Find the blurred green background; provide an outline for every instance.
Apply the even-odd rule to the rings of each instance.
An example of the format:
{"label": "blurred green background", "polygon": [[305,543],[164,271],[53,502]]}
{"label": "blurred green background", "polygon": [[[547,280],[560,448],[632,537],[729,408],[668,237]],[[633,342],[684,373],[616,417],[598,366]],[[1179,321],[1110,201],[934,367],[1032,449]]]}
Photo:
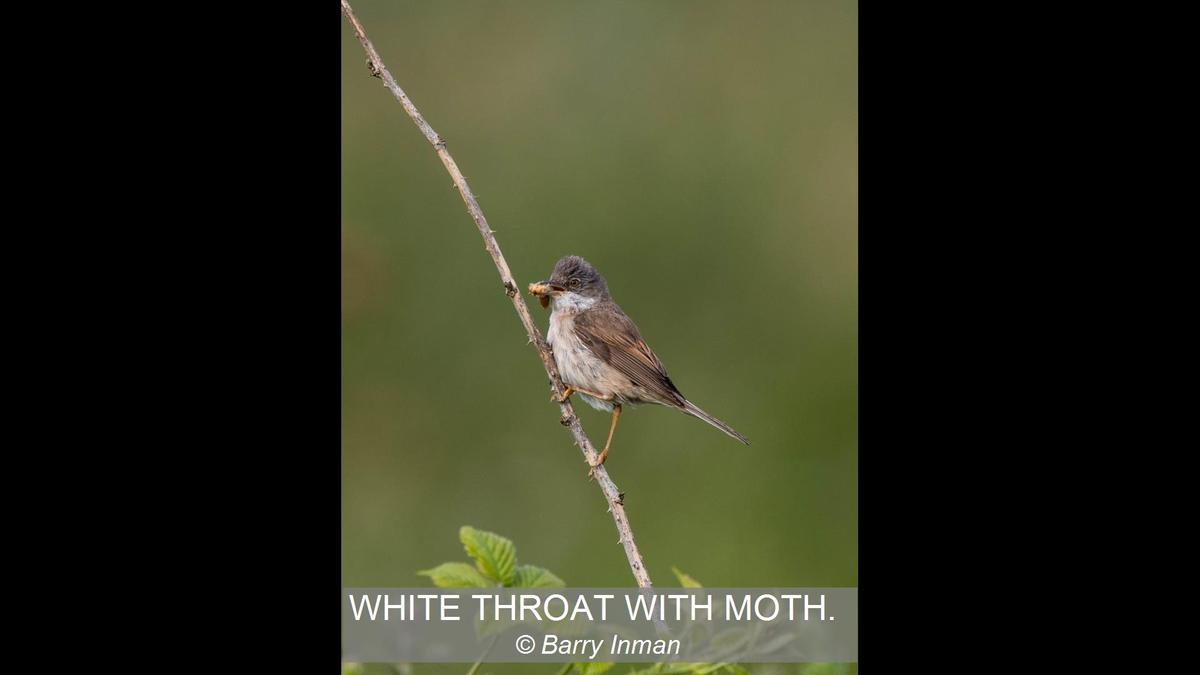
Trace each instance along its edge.
{"label": "blurred green background", "polygon": [[[674,586],[673,564],[712,587],[857,586],[857,3],[852,1],[736,2],[408,2],[355,0],[354,8],[393,74],[451,150],[474,189],[521,287],[548,276],[557,257],[578,253],[596,265],[685,395],[753,440],[746,448],[697,419],[658,406],[631,408],[622,418],[607,467],[620,488],[650,575],[659,586]],[[575,587],[630,586],[634,583],[604,501],[549,398],[546,377],[458,195],[432,149],[378,79],[369,76],[362,48],[342,22],[342,554],[344,586],[426,586],[415,571],[465,557],[456,535],[464,523],[513,538],[521,561],[547,567]],[[593,441],[603,443],[608,416],[582,405],[577,408]],[[543,332],[548,313],[528,299]]]}

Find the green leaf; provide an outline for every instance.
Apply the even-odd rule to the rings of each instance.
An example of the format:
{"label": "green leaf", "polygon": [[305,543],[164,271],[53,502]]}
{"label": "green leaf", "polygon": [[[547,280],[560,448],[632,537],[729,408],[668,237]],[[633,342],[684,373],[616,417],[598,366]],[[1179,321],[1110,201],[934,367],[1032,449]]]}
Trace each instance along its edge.
{"label": "green leaf", "polygon": [[701,584],[693,578],[680,570],[679,568],[672,566],[671,568],[683,588],[702,588]]}
{"label": "green leaf", "polygon": [[650,670],[657,675],[708,675],[717,671],[724,667],[724,664],[659,662]]}
{"label": "green leaf", "polygon": [[615,666],[615,663],[609,662],[589,662],[585,663],[575,663],[576,669],[580,675],[600,675],[606,672]]}
{"label": "green leaf", "polygon": [[494,586],[474,567],[464,562],[448,562],[431,569],[417,572],[417,574],[430,577],[434,585],[441,588],[484,588]]}
{"label": "green leaf", "polygon": [[849,672],[849,667],[843,663],[811,663],[806,666],[802,672],[806,675],[842,675]]}
{"label": "green leaf", "polygon": [[512,541],[494,533],[475,529],[469,526],[463,526],[460,530],[460,539],[466,551],[475,561],[479,571],[490,578],[507,586],[512,584],[516,557],[515,547]]}
{"label": "green leaf", "polygon": [[564,581],[548,570],[532,565],[517,565],[514,570],[514,575],[512,586],[523,588],[560,588],[566,585]]}
{"label": "green leaf", "polygon": [[784,630],[773,637],[764,641],[759,641],[755,646],[755,652],[759,654],[770,655],[782,649],[791,642],[800,637],[798,633]]}

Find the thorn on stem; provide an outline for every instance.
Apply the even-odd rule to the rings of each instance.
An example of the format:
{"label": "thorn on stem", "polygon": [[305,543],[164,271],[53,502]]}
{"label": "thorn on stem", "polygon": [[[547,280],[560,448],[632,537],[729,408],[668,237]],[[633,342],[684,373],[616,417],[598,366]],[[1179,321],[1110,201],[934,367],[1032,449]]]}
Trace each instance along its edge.
{"label": "thorn on stem", "polygon": [[369,58],[367,58],[366,63],[370,71],[371,75],[377,78],[381,78],[381,69]]}
{"label": "thorn on stem", "polygon": [[518,291],[515,285],[510,281],[505,281],[504,285],[506,294],[510,298],[515,297]]}
{"label": "thorn on stem", "polygon": [[623,506],[624,505],[624,501],[623,501],[626,493],[622,492],[620,492],[616,501],[616,503]]}
{"label": "thorn on stem", "polygon": [[561,416],[559,421],[562,426],[568,427],[572,424],[572,415],[565,414]]}

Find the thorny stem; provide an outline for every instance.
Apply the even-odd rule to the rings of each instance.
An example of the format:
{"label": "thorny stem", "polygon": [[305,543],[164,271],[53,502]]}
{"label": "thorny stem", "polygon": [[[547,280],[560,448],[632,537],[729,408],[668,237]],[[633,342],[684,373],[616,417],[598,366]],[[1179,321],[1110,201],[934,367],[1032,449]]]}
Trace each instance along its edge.
{"label": "thorny stem", "polygon": [[498,634],[493,637],[484,651],[473,664],[466,674],[467,675],[476,675],[479,668],[496,643],[500,635]]}
{"label": "thorny stem", "polygon": [[[390,73],[356,17],[348,0],[341,0],[342,11],[353,28],[368,57],[367,62],[371,74],[381,79],[433,147],[452,179],[470,214],[499,273],[504,288],[526,331],[530,343],[536,347],[554,392],[560,395],[565,391],[551,351],[533,320],[524,299],[485,217],[465,178],[447,148],[446,143],[427,122]],[[632,572],[639,587],[650,588],[652,584],[634,539],[633,533],[624,509],[623,496],[609,476],[604,465],[594,467],[594,476],[606,499]],[[598,454],[586,435],[569,399],[559,403],[562,415],[560,422],[569,429],[588,464],[593,467],[598,461]]]}

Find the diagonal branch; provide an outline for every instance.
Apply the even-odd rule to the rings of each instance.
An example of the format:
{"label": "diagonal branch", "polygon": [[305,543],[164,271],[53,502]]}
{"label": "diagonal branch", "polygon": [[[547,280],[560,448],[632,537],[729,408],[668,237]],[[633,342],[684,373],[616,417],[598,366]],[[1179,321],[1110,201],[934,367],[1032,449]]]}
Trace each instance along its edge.
{"label": "diagonal branch", "polygon": [[[352,26],[368,57],[367,64],[372,74],[382,80],[433,147],[450,175],[484,241],[485,246],[499,273],[506,294],[510,299],[526,331],[530,343],[535,345],[554,391],[561,396],[565,392],[551,350],[533,321],[524,299],[482,211],[444,141],[423,117],[389,72],[352,10],[348,0],[341,0],[342,11]],[[608,503],[631,569],[639,587],[648,588],[652,585],[637,547],[624,508],[622,495],[607,473],[605,466],[595,466],[594,476]],[[589,465],[596,465],[598,455],[583,429],[569,399],[560,404],[562,415],[560,422],[569,429]]]}

